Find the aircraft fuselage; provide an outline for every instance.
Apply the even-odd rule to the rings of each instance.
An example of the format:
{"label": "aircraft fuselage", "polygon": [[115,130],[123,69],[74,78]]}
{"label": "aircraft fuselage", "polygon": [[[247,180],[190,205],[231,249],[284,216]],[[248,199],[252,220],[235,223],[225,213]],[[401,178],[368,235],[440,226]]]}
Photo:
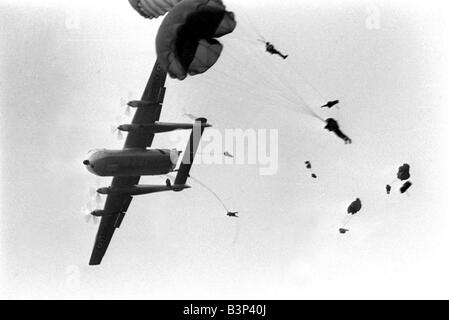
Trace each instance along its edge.
{"label": "aircraft fuselage", "polygon": [[151,149],[147,150],[135,149],[113,150],[102,149],[94,152],[88,159],[83,162],[88,171],[99,176],[133,176],[156,175],[166,174],[173,171],[176,165],[179,154],[176,150],[160,149]]}

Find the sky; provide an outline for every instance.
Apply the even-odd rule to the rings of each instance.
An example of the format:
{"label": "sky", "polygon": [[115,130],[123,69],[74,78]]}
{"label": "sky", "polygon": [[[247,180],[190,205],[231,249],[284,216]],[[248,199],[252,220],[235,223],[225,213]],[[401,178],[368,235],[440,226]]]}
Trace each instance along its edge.
{"label": "sky", "polygon": [[[108,185],[111,179],[94,177],[81,165],[89,150],[99,147],[120,149],[123,143],[111,134],[111,127],[124,112],[123,101],[140,98],[156,58],[154,40],[162,19],[147,20],[138,15],[126,1],[77,1],[4,1],[0,1],[0,100],[1,142],[0,298],[89,299],[118,298],[141,299],[254,299],[447,298],[449,251],[447,204],[448,176],[447,125],[449,30],[445,1],[352,1],[248,1],[226,0],[227,9],[235,12],[238,25],[233,33],[222,38],[224,49],[219,61],[208,72],[182,80],[168,79],[161,121],[190,122],[184,113],[207,117],[213,128],[206,131],[203,147],[216,135],[231,130],[274,130],[278,136],[272,153],[277,169],[273,175],[262,175],[259,164],[207,164],[199,158],[191,174],[215,191],[230,210],[239,211],[240,219],[227,218],[219,201],[198,183],[190,181],[193,188],[179,193],[165,193],[135,197],[100,266],[87,266],[98,225],[87,223],[81,209],[91,200],[90,189]],[[398,166],[410,163],[413,186],[406,194],[398,194],[399,182],[394,183],[392,195],[385,195],[385,184],[393,182]],[[354,143],[347,145],[325,129],[321,118],[335,117]],[[189,133],[184,133],[180,142],[176,133],[156,136],[153,147],[182,149]],[[362,210],[348,222],[349,233],[342,235],[337,230],[346,222],[346,207],[358,196],[362,201]],[[265,53],[262,38],[272,42],[280,51],[290,54],[286,60]],[[319,106],[334,98],[341,101],[339,109],[323,110]],[[309,160],[319,179],[312,179],[303,162]],[[162,177],[143,177],[143,183],[164,183]]]}

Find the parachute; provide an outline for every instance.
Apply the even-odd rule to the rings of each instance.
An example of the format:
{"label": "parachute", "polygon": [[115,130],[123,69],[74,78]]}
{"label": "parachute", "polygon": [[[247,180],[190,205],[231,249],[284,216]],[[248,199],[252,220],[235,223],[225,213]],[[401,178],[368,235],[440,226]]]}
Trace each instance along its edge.
{"label": "parachute", "polygon": [[397,175],[397,178],[402,181],[410,178],[410,165],[406,163],[399,167]]}
{"label": "parachute", "polygon": [[354,215],[361,210],[362,204],[360,199],[359,198],[355,198],[357,199],[351,203],[348,207],[347,209],[347,213],[351,215],[346,217],[342,227],[339,230],[339,232],[343,234],[349,231],[349,230],[347,227],[347,226],[353,218]]}
{"label": "parachute", "polygon": [[156,18],[163,15],[169,11],[180,2],[183,0],[129,0],[129,2],[134,9],[142,16],[146,18],[151,19]]}
{"label": "parachute", "polygon": [[186,78],[187,74],[192,75],[203,73],[213,66],[218,59],[222,51],[223,47],[221,43],[215,39],[232,32],[236,26],[236,22],[233,13],[225,10],[225,7],[221,0],[184,0],[171,9],[164,19],[158,31],[156,39],[156,49],[158,60],[172,78],[176,78],[182,80]]}
{"label": "parachute", "polygon": [[347,211],[348,214],[352,214],[352,215],[356,214],[360,210],[362,206],[361,202],[359,198],[355,198],[357,199],[351,203],[348,208]]}
{"label": "parachute", "polygon": [[307,169],[311,169],[312,168],[311,165],[310,161],[305,161],[306,167]]}

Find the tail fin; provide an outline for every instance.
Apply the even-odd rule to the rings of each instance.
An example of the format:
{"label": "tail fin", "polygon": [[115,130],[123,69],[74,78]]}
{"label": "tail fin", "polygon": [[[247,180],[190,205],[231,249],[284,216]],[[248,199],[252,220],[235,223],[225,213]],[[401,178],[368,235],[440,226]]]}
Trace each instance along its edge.
{"label": "tail fin", "polygon": [[206,118],[197,118],[193,127],[188,144],[187,143],[186,149],[184,153],[183,158],[174,182],[174,186],[179,185],[184,185],[186,182],[189,175],[190,170],[193,163],[196,152],[201,139],[201,137],[204,131],[205,127],[209,126]]}

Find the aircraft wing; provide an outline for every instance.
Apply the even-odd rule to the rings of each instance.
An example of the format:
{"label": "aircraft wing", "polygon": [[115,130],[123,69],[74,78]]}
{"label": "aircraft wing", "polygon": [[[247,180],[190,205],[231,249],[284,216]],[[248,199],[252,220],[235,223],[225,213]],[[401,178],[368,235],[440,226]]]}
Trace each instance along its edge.
{"label": "aircraft wing", "polygon": [[[97,233],[94,246],[89,263],[91,265],[99,265],[107,249],[116,228],[119,228],[122,221],[131,202],[132,197],[128,195],[120,195],[114,194],[112,195],[108,195],[105,204],[104,211],[112,213],[101,217],[101,221]],[[124,187],[137,184],[139,181],[140,177],[114,177],[112,181],[112,187]]]}
{"label": "aircraft wing", "polygon": [[[108,214],[101,217],[101,219],[89,265],[99,265],[108,247],[116,228],[119,228],[122,221],[131,202],[132,197],[128,195],[122,195],[112,194],[107,196],[104,209]],[[165,92],[165,82],[167,73],[160,65],[158,61],[156,61],[149,80],[142,96],[141,101],[147,101],[149,106],[137,108],[131,124],[150,124],[159,120],[161,110]],[[129,132],[123,148],[137,148],[144,149],[151,146],[155,134],[133,132]],[[112,187],[125,187],[139,184],[140,176],[131,176],[129,177],[114,177],[112,181]]]}
{"label": "aircraft wing", "polygon": [[[163,101],[165,93],[165,89],[164,85],[166,79],[167,73],[160,65],[158,61],[156,61],[152,73],[142,96],[141,101],[148,102],[150,106],[138,108],[137,109],[131,124],[151,124],[159,120]],[[147,147],[151,146],[155,134],[153,134],[134,132],[129,132],[123,148],[139,148],[144,149]]]}

